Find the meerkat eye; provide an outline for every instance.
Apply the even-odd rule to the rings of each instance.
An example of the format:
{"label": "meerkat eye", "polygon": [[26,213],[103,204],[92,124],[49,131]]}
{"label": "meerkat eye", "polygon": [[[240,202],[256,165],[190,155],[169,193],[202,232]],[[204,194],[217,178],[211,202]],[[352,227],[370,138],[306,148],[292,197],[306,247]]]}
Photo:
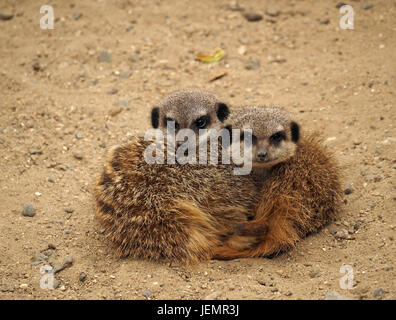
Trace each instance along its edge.
{"label": "meerkat eye", "polygon": [[278,145],[282,140],[286,140],[286,135],[284,131],[280,131],[274,134],[270,137],[270,143],[274,145]]}
{"label": "meerkat eye", "polygon": [[165,118],[164,120],[164,124],[165,126],[169,126],[171,124],[168,122],[174,122],[175,130],[178,130],[179,128],[179,124],[176,122],[171,118]]}
{"label": "meerkat eye", "polygon": [[209,121],[208,116],[204,116],[202,117],[201,117],[195,121],[195,126],[199,129],[203,129],[208,126]]}

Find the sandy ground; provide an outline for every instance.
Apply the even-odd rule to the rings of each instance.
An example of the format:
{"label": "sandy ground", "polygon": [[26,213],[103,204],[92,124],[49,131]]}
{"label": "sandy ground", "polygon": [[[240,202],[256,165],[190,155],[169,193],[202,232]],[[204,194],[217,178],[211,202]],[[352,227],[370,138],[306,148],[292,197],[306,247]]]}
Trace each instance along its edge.
{"label": "sandy ground", "polygon": [[[340,30],[337,1],[240,1],[240,7],[263,14],[262,21],[248,22],[232,1],[135,1],[129,0],[27,1],[0,0],[0,12],[13,14],[12,19],[0,21],[0,299],[201,299],[207,297],[218,299],[324,299],[328,297],[360,299],[394,299],[396,295],[395,265],[396,146],[395,107],[396,69],[396,1],[373,1],[371,8],[363,9],[363,1],[350,1],[355,11],[354,30]],[[272,259],[242,259],[228,262],[212,261],[187,269],[180,266],[114,258],[94,218],[92,184],[107,148],[149,128],[149,109],[164,95],[176,89],[195,86],[214,91],[231,105],[262,104],[281,106],[293,112],[305,131],[320,130],[327,144],[335,152],[344,174],[343,181],[353,193],[345,195],[344,212],[335,223],[301,242],[295,250]],[[44,265],[58,266],[67,256],[74,260],[55,275],[55,290],[42,289],[40,268]],[[44,4],[53,5],[56,21],[53,30],[40,30],[40,7]],[[214,51],[219,46],[227,54],[221,62],[207,64],[194,60],[197,53]],[[353,289],[344,289],[340,287],[342,265],[352,266]],[[36,210],[33,217],[22,216],[22,210],[30,202]],[[223,78],[209,82],[212,74],[228,71]],[[111,62],[100,62],[99,56],[107,59],[111,54]],[[344,235],[344,239],[335,238],[334,231]]]}

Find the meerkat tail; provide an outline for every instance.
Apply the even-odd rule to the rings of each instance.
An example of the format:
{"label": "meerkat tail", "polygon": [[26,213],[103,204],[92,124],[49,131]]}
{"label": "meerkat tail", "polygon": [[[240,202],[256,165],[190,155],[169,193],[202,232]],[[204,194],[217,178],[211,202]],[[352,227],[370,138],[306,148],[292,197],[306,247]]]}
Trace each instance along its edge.
{"label": "meerkat tail", "polygon": [[[262,217],[260,223],[256,224],[254,220],[249,222],[242,223],[244,234],[253,235],[258,233],[261,231],[257,228],[262,226],[262,232],[266,232],[265,235],[259,237],[260,241],[259,244],[252,248],[240,251],[226,246],[222,246],[215,249],[213,256],[214,259],[227,260],[239,258],[256,257],[264,257],[276,254],[293,248],[301,238],[298,227],[296,224],[296,220],[292,218],[296,216],[290,212],[290,205],[280,198],[273,203],[272,210],[263,214],[268,218],[266,222]],[[269,210],[267,206],[265,210]]]}

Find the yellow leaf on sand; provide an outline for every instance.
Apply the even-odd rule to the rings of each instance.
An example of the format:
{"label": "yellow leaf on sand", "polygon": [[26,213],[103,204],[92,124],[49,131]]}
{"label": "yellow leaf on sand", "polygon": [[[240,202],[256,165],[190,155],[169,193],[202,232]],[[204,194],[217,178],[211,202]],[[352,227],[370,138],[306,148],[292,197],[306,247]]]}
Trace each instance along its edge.
{"label": "yellow leaf on sand", "polygon": [[219,61],[220,60],[224,57],[224,53],[225,54],[223,50],[219,48],[217,48],[213,54],[198,54],[197,57],[200,61],[208,63],[215,62]]}

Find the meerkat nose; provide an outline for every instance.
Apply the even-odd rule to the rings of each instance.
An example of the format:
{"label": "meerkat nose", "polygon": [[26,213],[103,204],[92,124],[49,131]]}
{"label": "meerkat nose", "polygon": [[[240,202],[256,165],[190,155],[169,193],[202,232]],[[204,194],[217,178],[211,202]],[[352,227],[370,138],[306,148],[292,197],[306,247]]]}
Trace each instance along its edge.
{"label": "meerkat nose", "polygon": [[266,151],[260,151],[257,153],[257,157],[261,160],[264,160],[267,156],[268,155]]}

